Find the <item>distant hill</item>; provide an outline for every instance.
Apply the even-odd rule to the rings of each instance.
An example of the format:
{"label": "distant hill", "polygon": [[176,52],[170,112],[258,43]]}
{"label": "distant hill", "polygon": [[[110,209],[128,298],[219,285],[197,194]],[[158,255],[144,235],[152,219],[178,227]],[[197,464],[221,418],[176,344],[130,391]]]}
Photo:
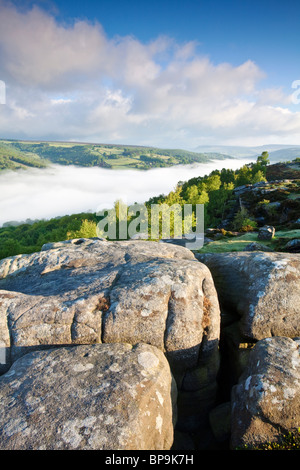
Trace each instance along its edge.
{"label": "distant hill", "polygon": [[251,158],[255,159],[264,151],[268,151],[270,161],[273,163],[284,161],[292,160],[300,156],[300,146],[272,144],[268,145],[252,147],[236,146],[199,146],[193,151],[198,152],[217,152],[230,155],[236,158]]}
{"label": "distant hill", "polygon": [[195,152],[179,149],[163,149],[150,147],[127,145],[101,144],[66,142],[39,142],[8,140],[0,140],[0,170],[11,169],[13,170],[22,168],[33,167],[43,168],[51,164],[66,165],[73,165],[85,167],[101,167],[115,169],[129,168],[144,169],[144,170],[157,167],[168,167],[181,164],[204,163],[210,162],[214,160],[222,160],[234,157],[216,152]]}
{"label": "distant hill", "polygon": [[269,158],[271,163],[277,163],[285,161],[291,161],[299,157],[300,157],[300,146],[298,147],[293,147],[284,149],[280,149],[275,151],[269,152]]}

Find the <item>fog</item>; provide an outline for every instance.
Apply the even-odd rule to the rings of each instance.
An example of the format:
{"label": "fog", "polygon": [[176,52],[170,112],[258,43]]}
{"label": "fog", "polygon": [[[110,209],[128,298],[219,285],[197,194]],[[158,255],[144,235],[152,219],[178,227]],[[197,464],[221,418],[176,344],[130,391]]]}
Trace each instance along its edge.
{"label": "fog", "polygon": [[145,171],[137,170],[113,170],[94,167],[84,168],[72,166],[53,166],[47,169],[36,169],[13,171],[4,171],[0,173],[0,226],[9,221],[26,221],[26,219],[49,219],[54,217],[90,211],[94,212],[106,208],[111,208],[117,199],[122,199],[124,203],[129,205],[135,202],[142,203],[151,197],[163,194],[167,194],[174,189],[179,181],[186,181],[193,177],[206,175],[215,169],[229,168],[236,169],[253,160],[229,159],[203,164],[176,166],[168,168],[158,168]]}

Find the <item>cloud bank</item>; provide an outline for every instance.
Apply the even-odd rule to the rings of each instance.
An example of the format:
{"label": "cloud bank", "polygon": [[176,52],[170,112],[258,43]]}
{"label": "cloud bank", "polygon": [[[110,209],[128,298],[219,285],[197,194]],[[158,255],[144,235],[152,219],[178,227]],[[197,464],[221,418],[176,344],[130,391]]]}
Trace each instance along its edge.
{"label": "cloud bank", "polygon": [[214,64],[209,57],[198,55],[196,42],[180,44],[168,37],[161,36],[146,44],[133,37],[122,37],[108,38],[100,23],[75,20],[72,25],[59,23],[54,16],[35,6],[31,10],[21,11],[8,2],[0,0],[0,79],[6,82],[6,105],[0,105],[0,121],[1,137],[48,140],[62,140],[149,145],[168,147],[194,148],[198,145],[215,143],[257,145],[267,143],[299,143],[300,112],[290,108],[291,98],[278,89],[262,89],[261,84],[266,75],[251,59],[237,66],[227,63]]}
{"label": "cloud bank", "polygon": [[112,208],[115,201],[120,198],[125,204],[143,203],[151,197],[163,194],[167,194],[174,189],[179,181],[185,181],[195,176],[203,176],[216,169],[228,168],[237,169],[249,161],[232,159],[210,163],[194,165],[176,166],[169,168],[159,168],[146,171],[136,170],[114,170],[99,168],[84,168],[68,166],[54,166],[44,170],[34,169],[15,172],[11,171],[5,171],[0,173],[1,196],[0,201],[0,228],[4,222],[14,221],[21,222],[27,219],[49,219],[54,217],[90,211],[95,212],[105,208]]}

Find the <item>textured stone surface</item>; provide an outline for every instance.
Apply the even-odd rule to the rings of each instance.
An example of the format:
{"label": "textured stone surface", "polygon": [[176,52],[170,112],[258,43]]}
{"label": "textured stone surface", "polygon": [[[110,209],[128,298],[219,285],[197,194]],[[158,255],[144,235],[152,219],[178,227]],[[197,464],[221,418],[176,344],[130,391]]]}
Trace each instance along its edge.
{"label": "textured stone surface", "polygon": [[220,324],[219,304],[211,275],[207,267],[199,263],[188,249],[171,244],[137,241],[109,242],[96,239],[80,239],[46,245],[41,252],[8,258],[0,262],[0,306],[1,342],[5,344],[10,358],[7,365],[31,350],[52,346],[74,344],[110,342],[125,342],[133,344],[140,342],[150,343],[165,352],[172,366],[181,369],[196,367],[200,356],[205,358],[215,351],[218,344]]}
{"label": "textured stone surface", "polygon": [[176,418],[176,385],[171,375],[169,365],[163,353],[153,346],[142,344],[134,346],[127,344],[98,344],[63,347],[51,350],[31,352],[16,361],[9,371],[0,378],[0,449],[17,449],[106,450],[169,450],[173,442],[173,422]]}
{"label": "textured stone surface", "polygon": [[258,240],[270,240],[274,237],[275,233],[275,227],[266,225],[258,229]]}
{"label": "textured stone surface", "polygon": [[300,425],[300,339],[293,339],[285,337],[273,337],[259,341],[250,354],[248,365],[240,378],[239,382],[232,390],[231,445],[233,449],[245,445],[254,446],[269,442],[280,442],[281,435],[296,430]]}
{"label": "textured stone surface", "polygon": [[240,318],[239,324],[241,333],[247,338],[254,341],[273,336],[285,336],[293,338],[300,335],[300,255],[288,253],[237,252],[235,253],[216,253],[198,254],[197,258],[208,266],[212,274],[222,309],[235,314]]}

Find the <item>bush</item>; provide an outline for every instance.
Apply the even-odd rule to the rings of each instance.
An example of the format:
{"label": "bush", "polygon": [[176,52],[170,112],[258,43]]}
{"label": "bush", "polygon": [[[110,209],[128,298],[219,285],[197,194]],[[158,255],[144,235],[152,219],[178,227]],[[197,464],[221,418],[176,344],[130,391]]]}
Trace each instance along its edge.
{"label": "bush", "polygon": [[243,208],[238,211],[233,221],[233,229],[237,231],[247,232],[255,230],[257,227],[257,223],[249,218],[247,210]]}

